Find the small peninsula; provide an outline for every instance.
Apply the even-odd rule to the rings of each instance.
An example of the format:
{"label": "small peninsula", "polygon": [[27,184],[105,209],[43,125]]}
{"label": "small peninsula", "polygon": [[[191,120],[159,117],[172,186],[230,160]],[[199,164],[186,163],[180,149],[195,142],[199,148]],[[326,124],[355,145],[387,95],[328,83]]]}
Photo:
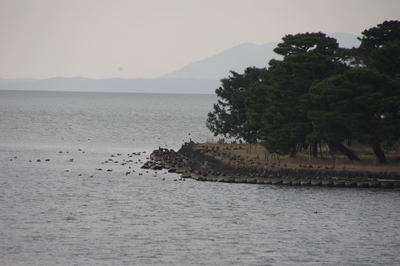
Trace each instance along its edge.
{"label": "small peninsula", "polygon": [[393,151],[389,157],[390,163],[384,166],[373,164],[374,159],[369,151],[360,151],[361,162],[351,162],[347,158],[329,155],[328,157],[311,159],[305,154],[296,158],[278,158],[273,155],[268,155],[262,147],[251,146],[247,144],[241,144],[195,143],[186,143],[177,151],[161,148],[154,150],[150,157],[152,159],[144,164],[143,168],[158,170],[166,168],[170,172],[180,173],[182,178],[192,178],[199,181],[205,181],[235,183],[247,183],[304,186],[343,187],[366,188],[400,188],[400,167],[395,160],[399,160],[397,151]]}

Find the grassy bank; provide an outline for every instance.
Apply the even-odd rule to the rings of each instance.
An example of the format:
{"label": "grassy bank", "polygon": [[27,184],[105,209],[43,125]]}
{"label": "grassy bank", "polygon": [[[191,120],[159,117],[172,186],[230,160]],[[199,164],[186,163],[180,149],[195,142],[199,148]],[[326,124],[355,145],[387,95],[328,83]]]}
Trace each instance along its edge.
{"label": "grassy bank", "polygon": [[350,149],[359,156],[360,161],[352,161],[343,155],[335,154],[330,154],[328,148],[322,148],[318,157],[313,157],[309,156],[308,151],[303,151],[297,154],[295,158],[287,155],[279,156],[267,152],[264,147],[259,144],[227,144],[203,143],[194,145],[194,149],[202,150],[203,154],[213,157],[228,165],[235,167],[260,167],[260,166],[296,168],[302,167],[303,168],[332,169],[345,169],[349,171],[393,172],[400,173],[400,154],[398,150],[385,150],[385,154],[387,159],[387,164],[380,164],[373,152],[372,148],[362,145],[353,145]]}

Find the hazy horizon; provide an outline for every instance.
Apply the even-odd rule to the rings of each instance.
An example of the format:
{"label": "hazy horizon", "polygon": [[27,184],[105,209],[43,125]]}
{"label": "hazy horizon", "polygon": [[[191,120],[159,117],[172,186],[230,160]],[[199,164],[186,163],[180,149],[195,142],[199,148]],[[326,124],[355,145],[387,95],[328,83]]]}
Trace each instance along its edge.
{"label": "hazy horizon", "polygon": [[350,1],[338,0],[332,4],[324,1],[310,0],[289,0],[285,1],[267,0],[245,0],[193,1],[178,0],[164,1],[159,0],[141,1],[98,1],[90,0],[84,1],[20,0],[16,1],[2,0],[0,4],[0,32],[2,39],[0,54],[0,78],[6,79],[25,78],[43,79],[55,77],[82,77],[94,79],[117,78],[157,78],[174,71],[178,70],[191,63],[199,61],[245,42],[261,45],[272,42],[278,42],[287,34],[322,31],[327,34],[341,32],[356,35],[386,20],[399,20],[400,1],[394,0],[358,0]]}

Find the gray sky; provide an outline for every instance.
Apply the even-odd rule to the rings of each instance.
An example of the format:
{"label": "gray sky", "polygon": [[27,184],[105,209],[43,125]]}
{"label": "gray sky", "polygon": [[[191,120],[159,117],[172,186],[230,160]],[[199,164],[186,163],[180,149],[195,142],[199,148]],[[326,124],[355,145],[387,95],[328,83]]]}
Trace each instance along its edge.
{"label": "gray sky", "polygon": [[48,78],[52,77],[125,78],[155,78],[179,69],[190,63],[201,60],[245,42],[260,44],[277,41],[287,34],[321,31],[325,33],[343,32],[358,35],[363,31],[387,20],[400,20],[400,0],[223,0],[0,0],[0,78]]}

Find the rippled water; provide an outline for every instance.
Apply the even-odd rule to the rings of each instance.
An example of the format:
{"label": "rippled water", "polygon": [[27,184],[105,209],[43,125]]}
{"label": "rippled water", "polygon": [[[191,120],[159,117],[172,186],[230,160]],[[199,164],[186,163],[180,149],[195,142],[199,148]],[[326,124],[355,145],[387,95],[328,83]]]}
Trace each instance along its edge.
{"label": "rippled water", "polygon": [[163,171],[146,171],[139,168],[153,149],[164,145],[178,150],[183,141],[199,141],[212,138],[205,127],[206,116],[216,99],[214,95],[168,95],[146,94],[15,92],[0,91],[0,121],[1,125],[0,156],[0,265],[69,265],[73,264],[126,265],[329,265],[399,265],[400,231],[399,190],[326,188],[318,187],[301,187],[185,181],[174,181],[179,176]]}

